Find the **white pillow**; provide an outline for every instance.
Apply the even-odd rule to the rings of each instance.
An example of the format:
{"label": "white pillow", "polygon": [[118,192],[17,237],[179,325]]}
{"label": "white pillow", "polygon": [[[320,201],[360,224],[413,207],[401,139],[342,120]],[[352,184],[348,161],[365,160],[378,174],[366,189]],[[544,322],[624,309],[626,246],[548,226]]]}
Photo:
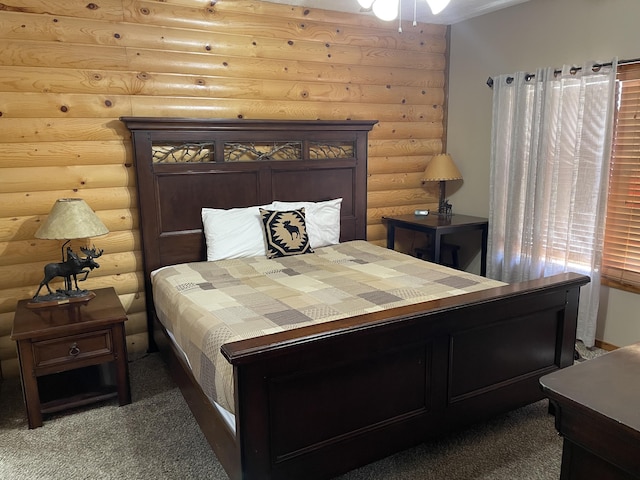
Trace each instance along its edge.
{"label": "white pillow", "polygon": [[275,210],[293,210],[305,208],[305,221],[311,247],[316,248],[331,245],[338,244],[340,237],[340,216],[342,197],[337,199],[320,202],[292,202],[274,201],[272,205]]}
{"label": "white pillow", "polygon": [[224,259],[260,256],[266,255],[266,245],[259,208],[273,208],[272,204],[242,208],[222,209],[203,208],[201,212],[207,249],[207,260],[212,261]]}

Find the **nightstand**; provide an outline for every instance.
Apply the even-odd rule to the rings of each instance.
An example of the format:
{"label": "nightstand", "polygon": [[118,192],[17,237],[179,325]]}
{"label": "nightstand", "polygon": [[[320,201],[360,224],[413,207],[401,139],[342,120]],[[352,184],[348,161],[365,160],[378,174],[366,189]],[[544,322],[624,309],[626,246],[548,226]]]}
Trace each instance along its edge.
{"label": "nightstand", "polygon": [[124,323],[128,318],[113,287],[95,290],[96,297],[89,301],[53,307],[31,308],[27,306],[28,300],[18,301],[11,337],[17,344],[23,394],[26,407],[29,429],[42,426],[42,415],[115,397],[121,406],[131,402]]}
{"label": "nightstand", "polygon": [[484,218],[456,214],[448,216],[443,216],[435,213],[424,216],[419,216],[411,214],[396,216],[383,216],[382,218],[387,224],[387,248],[394,249],[395,243],[395,228],[402,228],[424,233],[432,237],[431,245],[427,256],[439,264],[441,259],[441,253],[442,237],[448,234],[473,231],[481,231],[481,275],[486,277],[488,230],[488,220]]}

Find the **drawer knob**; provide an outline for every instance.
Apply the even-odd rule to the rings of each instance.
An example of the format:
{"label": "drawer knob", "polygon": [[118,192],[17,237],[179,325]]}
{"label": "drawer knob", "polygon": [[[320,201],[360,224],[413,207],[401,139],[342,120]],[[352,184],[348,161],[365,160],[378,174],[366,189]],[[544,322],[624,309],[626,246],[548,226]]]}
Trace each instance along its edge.
{"label": "drawer knob", "polygon": [[74,342],[71,346],[70,350],[69,351],[69,355],[75,357],[80,353],[80,349],[78,348],[77,343]]}

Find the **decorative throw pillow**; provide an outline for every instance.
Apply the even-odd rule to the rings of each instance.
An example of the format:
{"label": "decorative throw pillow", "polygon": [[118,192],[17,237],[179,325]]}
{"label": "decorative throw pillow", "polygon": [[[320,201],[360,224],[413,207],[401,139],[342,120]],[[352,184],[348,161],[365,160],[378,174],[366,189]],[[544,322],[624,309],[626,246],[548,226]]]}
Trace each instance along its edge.
{"label": "decorative throw pillow", "polygon": [[310,245],[305,222],[304,208],[298,210],[284,211],[278,211],[266,210],[261,208],[260,213],[262,217],[267,248],[267,258],[273,258],[308,253],[314,253]]}

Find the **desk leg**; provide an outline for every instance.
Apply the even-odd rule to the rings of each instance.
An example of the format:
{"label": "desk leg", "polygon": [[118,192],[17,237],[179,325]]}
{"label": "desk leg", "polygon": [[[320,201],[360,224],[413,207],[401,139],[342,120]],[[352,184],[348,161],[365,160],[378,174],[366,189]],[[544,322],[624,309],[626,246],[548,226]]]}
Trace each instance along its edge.
{"label": "desk leg", "polygon": [[31,342],[24,340],[18,341],[18,354],[20,366],[21,379],[23,395],[25,404],[29,429],[37,428],[42,426],[43,420],[39,395],[39,391],[34,365],[33,355],[31,351]]}
{"label": "desk leg", "polygon": [[395,225],[392,224],[394,223],[389,222],[387,226],[387,248],[390,249],[394,250],[395,244]]}
{"label": "desk leg", "polygon": [[126,356],[126,343],[123,325],[121,323],[114,326],[113,333],[114,345],[114,349],[116,353],[115,363],[116,365],[116,377],[119,405],[121,406],[126,405],[131,403],[131,396],[128,366],[128,360]]}
{"label": "desk leg", "polygon": [[432,248],[433,262],[437,264],[441,264],[441,257],[440,259],[441,251],[441,240],[442,236],[437,229],[433,236],[433,244]]}
{"label": "desk leg", "polygon": [[488,242],[488,225],[485,225],[482,229],[481,257],[481,275],[486,277],[487,269]]}

